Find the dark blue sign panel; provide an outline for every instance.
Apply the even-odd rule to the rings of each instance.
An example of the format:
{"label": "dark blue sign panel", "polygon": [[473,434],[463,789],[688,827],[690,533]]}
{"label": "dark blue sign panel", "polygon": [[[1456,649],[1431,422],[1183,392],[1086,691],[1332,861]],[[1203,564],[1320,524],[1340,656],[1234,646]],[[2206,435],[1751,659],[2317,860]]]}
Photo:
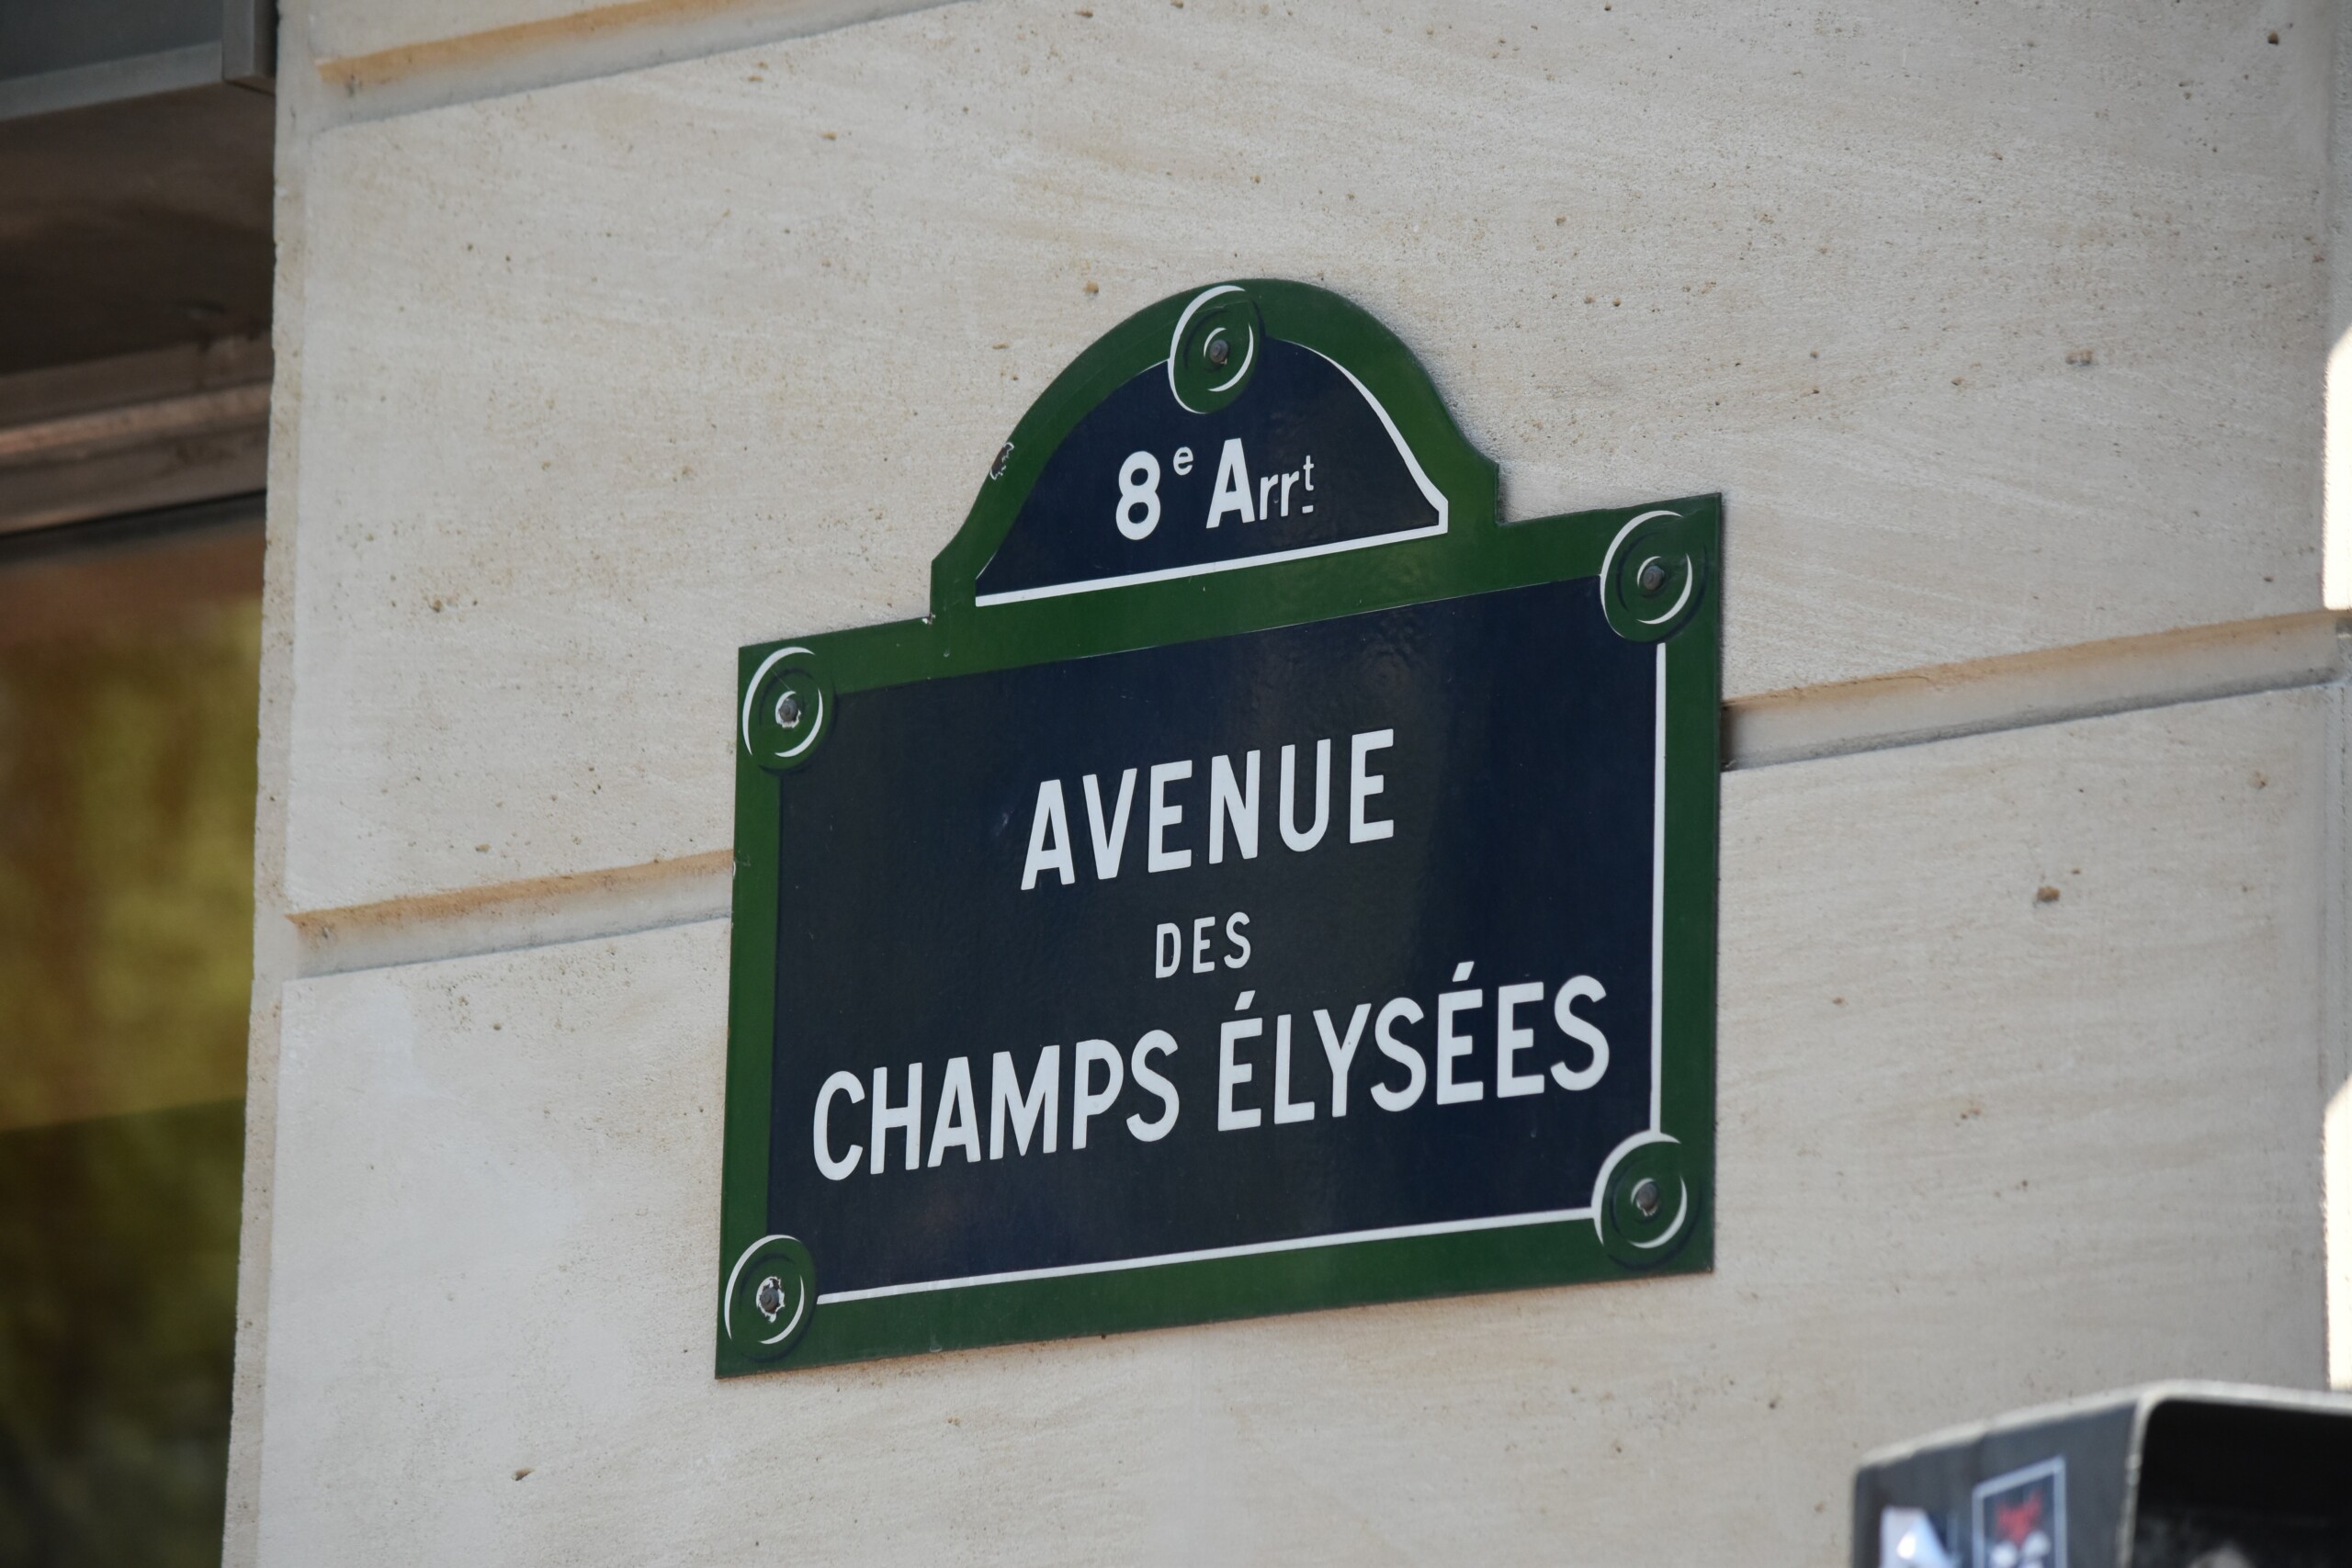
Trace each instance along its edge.
{"label": "dark blue sign panel", "polygon": [[1014,432],[935,579],[927,619],[744,649],[719,1367],[722,1372],[1419,1295],[1704,1268],[1709,1258],[1716,675],[1713,499],[1500,526],[1490,466],[1463,442],[1403,346],[1345,302],[1301,285],[1221,285],[1144,311],[1080,359]]}
{"label": "dark blue sign panel", "polygon": [[840,699],[836,733],[781,795],[779,839],[803,847],[780,881],[771,1201],[818,1260],[820,1300],[1351,1235],[1588,1217],[1601,1162],[1653,1122],[1659,650],[1616,637],[1589,585],[1555,583],[1403,607],[1250,635],[872,691]]}

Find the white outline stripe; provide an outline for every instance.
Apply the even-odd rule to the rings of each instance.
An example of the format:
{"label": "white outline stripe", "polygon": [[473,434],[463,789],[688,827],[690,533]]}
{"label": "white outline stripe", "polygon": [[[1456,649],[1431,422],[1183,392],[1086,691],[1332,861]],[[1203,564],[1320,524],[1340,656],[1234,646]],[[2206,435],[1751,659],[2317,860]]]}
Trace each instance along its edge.
{"label": "white outline stripe", "polygon": [[1407,465],[1423,496],[1439,513],[1438,527],[1442,532],[1450,519],[1447,501],[1428,478],[1409,446],[1382,404],[1345,366],[1308,345],[1299,344],[1338,368],[1372,408]]}
{"label": "white outline stripe", "polygon": [[[1371,407],[1405,463],[1418,489],[1437,513],[1436,524],[1415,528],[1286,550],[1079,581],[975,595],[975,607],[989,607],[1151,582],[1163,581],[1300,559],[1442,535],[1450,528],[1450,506],[1446,497],[1432,483],[1381,401],[1344,366],[1307,345],[1298,344],[1339,370]],[[1171,394],[1173,390],[1173,355],[1169,361]],[[1197,304],[1220,290],[1212,290],[1193,303]]]}
{"label": "white outline stripe", "polygon": [[818,1304],[822,1305],[961,1288],[1102,1273],[1344,1245],[1590,1219],[1594,1212],[1588,1206],[1577,1209],[1391,1227],[1128,1258],[818,1294]]}
{"label": "white outline stripe", "polygon": [[1666,862],[1666,798],[1668,716],[1666,642],[1657,644],[1655,784],[1654,788],[1652,981],[1650,1130],[1662,1134],[1662,1017]]}
{"label": "white outline stripe", "polygon": [[1069,583],[975,596],[975,606],[981,607],[1044,599],[1148,582],[1169,581],[1342,552],[1444,534],[1447,525],[1442,519],[1437,524],[1412,530],[1300,547],[1295,549]]}

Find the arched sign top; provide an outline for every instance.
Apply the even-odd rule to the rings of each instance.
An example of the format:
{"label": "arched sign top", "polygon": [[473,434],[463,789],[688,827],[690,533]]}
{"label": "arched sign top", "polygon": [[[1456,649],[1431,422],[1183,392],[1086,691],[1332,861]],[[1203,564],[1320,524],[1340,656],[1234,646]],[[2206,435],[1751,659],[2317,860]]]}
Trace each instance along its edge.
{"label": "arched sign top", "polygon": [[1493,526],[1497,469],[1465,441],[1411,351],[1367,313],[1329,290],[1280,279],[1218,283],[1169,297],[1122,322],[1058,377],[1013,431],[957,536],[933,565],[933,613],[948,614],[1267,567]]}

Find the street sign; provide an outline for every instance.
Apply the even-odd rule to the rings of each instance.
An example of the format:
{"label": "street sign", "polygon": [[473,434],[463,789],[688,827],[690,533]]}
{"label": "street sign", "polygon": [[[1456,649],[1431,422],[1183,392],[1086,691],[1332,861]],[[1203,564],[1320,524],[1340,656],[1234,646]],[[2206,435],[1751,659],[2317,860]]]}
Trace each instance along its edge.
{"label": "street sign", "polygon": [[752,646],[740,655],[735,888],[717,1370],[736,1372],[1421,1296],[1702,1269],[1711,1263],[1721,502],[1713,496],[1502,525],[1493,466],[1467,445],[1410,352],[1367,314],[1322,288],[1259,279],[1172,297],[1118,325],[1053,383],[999,452],[964,527],[935,561],[929,617]]}

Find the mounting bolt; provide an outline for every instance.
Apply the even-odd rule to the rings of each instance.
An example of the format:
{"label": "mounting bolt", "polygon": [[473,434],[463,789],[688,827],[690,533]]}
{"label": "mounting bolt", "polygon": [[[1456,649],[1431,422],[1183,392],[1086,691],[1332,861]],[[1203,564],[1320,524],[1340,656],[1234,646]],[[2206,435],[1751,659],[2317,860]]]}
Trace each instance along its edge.
{"label": "mounting bolt", "polygon": [[787,687],[780,693],[775,709],[775,718],[779,727],[787,729],[796,728],[803,716],[803,710],[797,694]]}
{"label": "mounting bolt", "polygon": [[1668,574],[1666,566],[1655,558],[1642,564],[1637,574],[1638,587],[1645,595],[1655,596],[1666,583]]}
{"label": "mounting bolt", "polygon": [[777,1319],[786,1302],[781,1281],[778,1277],[772,1275],[763,1279],[757,1287],[754,1299],[756,1305],[771,1324]]}
{"label": "mounting bolt", "polygon": [[1204,349],[1205,356],[1211,365],[1222,368],[1228,363],[1231,354],[1230,343],[1220,333],[1212,337]]}
{"label": "mounting bolt", "polygon": [[1652,1178],[1644,1178],[1634,1184],[1629,1195],[1633,1207],[1645,1220],[1655,1218],[1661,1206],[1662,1195],[1658,1183]]}

